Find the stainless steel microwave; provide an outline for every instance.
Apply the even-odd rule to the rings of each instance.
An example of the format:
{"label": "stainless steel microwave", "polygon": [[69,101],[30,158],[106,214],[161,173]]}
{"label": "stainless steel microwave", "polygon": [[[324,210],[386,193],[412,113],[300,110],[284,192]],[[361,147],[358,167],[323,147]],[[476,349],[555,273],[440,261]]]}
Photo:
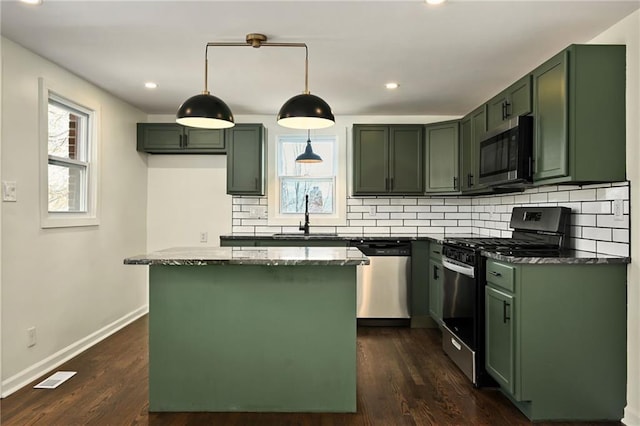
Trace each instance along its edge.
{"label": "stainless steel microwave", "polygon": [[519,184],[530,183],[532,179],[533,116],[521,116],[509,121],[505,126],[486,134],[484,139],[480,143],[480,160],[479,183],[491,186],[513,186]]}

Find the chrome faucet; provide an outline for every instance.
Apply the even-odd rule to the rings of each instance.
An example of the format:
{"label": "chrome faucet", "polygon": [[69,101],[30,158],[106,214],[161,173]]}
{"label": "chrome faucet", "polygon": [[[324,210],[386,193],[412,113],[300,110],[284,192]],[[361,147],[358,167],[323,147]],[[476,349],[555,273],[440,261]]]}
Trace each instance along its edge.
{"label": "chrome faucet", "polygon": [[299,230],[304,231],[304,235],[307,236],[309,235],[309,230],[310,226],[309,219],[309,212],[308,208],[309,196],[305,194],[305,221],[304,226],[300,221]]}

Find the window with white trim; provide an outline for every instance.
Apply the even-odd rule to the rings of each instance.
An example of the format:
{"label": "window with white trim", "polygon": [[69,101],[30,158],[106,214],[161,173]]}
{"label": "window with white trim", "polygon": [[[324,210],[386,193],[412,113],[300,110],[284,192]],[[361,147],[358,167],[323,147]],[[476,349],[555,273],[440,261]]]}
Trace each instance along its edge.
{"label": "window with white trim", "polygon": [[48,103],[48,139],[47,147],[48,163],[47,171],[48,191],[48,212],[75,212],[86,213],[88,209],[89,189],[88,181],[90,173],[89,151],[91,147],[89,134],[90,115],[77,106],[56,96],[50,96]]}
{"label": "window with white trim", "polygon": [[[98,213],[98,127],[99,107],[81,93],[67,87],[67,91],[54,87],[50,87],[46,80],[40,78],[40,168],[40,198],[41,224],[42,228],[80,226],[91,226],[99,224]],[[80,97],[75,101],[75,94]]]}
{"label": "window with white trim", "polygon": [[305,151],[307,136],[283,135],[278,138],[277,149],[277,159],[279,202],[278,211],[279,215],[294,215],[297,219],[305,210],[305,196],[309,195],[309,212],[316,215],[335,215],[336,209],[336,176],[337,172],[336,159],[336,138],[332,136],[318,136],[311,139],[313,151],[324,160],[320,163],[297,163],[294,159]]}

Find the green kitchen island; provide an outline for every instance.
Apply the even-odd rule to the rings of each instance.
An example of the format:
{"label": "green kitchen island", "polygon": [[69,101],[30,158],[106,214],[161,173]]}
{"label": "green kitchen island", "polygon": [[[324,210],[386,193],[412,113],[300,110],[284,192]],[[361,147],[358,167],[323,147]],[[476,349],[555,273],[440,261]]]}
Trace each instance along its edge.
{"label": "green kitchen island", "polygon": [[211,247],[207,248],[174,248],[125,259],[124,264],[149,265],[149,412],[171,411],[324,412],[356,412],[356,266],[370,263],[356,248],[277,247]]}

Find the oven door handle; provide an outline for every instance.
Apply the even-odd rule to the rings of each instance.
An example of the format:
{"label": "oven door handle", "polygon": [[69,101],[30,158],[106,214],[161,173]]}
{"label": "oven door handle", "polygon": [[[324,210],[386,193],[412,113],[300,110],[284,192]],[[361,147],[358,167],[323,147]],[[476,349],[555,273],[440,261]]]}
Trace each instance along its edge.
{"label": "oven door handle", "polygon": [[464,275],[473,278],[475,277],[475,268],[472,266],[461,265],[457,263],[453,263],[444,257],[442,260],[443,267],[450,270]]}

